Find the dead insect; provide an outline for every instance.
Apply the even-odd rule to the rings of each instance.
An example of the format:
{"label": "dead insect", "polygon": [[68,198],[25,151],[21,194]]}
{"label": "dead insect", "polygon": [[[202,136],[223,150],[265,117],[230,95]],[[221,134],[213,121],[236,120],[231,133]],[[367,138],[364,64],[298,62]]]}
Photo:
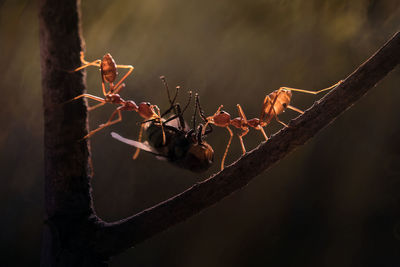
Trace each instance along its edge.
{"label": "dead insect", "polygon": [[[173,110],[175,114],[167,119],[163,119],[161,124],[153,120],[144,123],[143,128],[147,138],[146,142],[140,142],[124,138],[116,133],[111,133],[112,137],[120,141],[135,147],[140,150],[144,150],[157,156],[158,159],[163,159],[167,160],[174,165],[195,172],[201,172],[205,171],[212,165],[214,152],[211,146],[204,140],[204,136],[211,132],[213,128],[203,130],[204,125],[200,124],[196,127],[194,119],[193,124],[192,130],[183,119],[183,114],[190,102],[190,96],[188,103],[182,111],[179,104],[174,104],[176,96],[171,100],[168,92],[168,96],[171,106],[168,110]],[[203,115],[199,102],[198,95],[196,94],[195,116],[198,108]],[[162,124],[165,136],[165,142],[163,141],[162,136],[161,126]],[[133,159],[137,158],[137,153],[134,154]],[[165,81],[164,77],[161,78]]]}
{"label": "dead insect", "polygon": [[221,171],[224,167],[224,162],[228,152],[229,147],[232,141],[233,133],[229,126],[231,125],[243,131],[238,135],[240,142],[243,154],[245,154],[246,150],[244,145],[243,138],[249,131],[250,127],[260,131],[267,142],[268,138],[263,128],[268,125],[274,118],[278,122],[287,127],[289,126],[279,120],[278,115],[284,112],[288,108],[300,113],[304,113],[303,111],[290,105],[292,95],[291,91],[295,91],[312,94],[317,94],[337,87],[342,81],[340,81],[333,86],[317,91],[311,91],[300,89],[285,87],[281,87],[266,96],[264,100],[261,113],[259,118],[247,119],[241,106],[237,104],[239,116],[233,119],[232,120],[230,114],[222,110],[223,105],[220,106],[214,115],[207,117],[205,126],[212,124],[216,126],[226,128],[228,131],[230,136],[221,163]]}
{"label": "dead insect", "polygon": [[[109,126],[119,122],[122,120],[122,116],[121,111],[136,111],[140,116],[146,120],[161,118],[158,107],[147,102],[141,102],[138,106],[133,100],[125,100],[118,94],[125,85],[123,82],[131,73],[133,71],[134,67],[130,65],[117,65],[111,55],[108,53],[101,59],[89,62],[84,59],[84,53],[81,51],[81,61],[83,65],[75,69],[74,72],[85,68],[89,66],[95,66],[100,67],[102,82],[102,90],[105,98],[103,98],[89,94],[82,94],[66,102],[69,102],[84,97],[100,102],[99,104],[88,108],[88,112],[108,103],[119,105],[111,115],[109,119],[106,123],[102,124],[96,129],[89,132],[83,139],[91,137],[95,133]],[[114,83],[118,74],[117,69],[120,68],[125,68],[130,70],[115,84]],[[106,89],[106,82],[109,86],[108,91]],[[117,116],[117,119],[113,119]]]}

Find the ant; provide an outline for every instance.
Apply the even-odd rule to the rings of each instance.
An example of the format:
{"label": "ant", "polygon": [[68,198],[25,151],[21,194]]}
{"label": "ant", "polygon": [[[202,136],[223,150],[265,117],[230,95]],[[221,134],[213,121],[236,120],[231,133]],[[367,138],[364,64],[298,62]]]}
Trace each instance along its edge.
{"label": "ant", "polygon": [[[146,120],[161,118],[160,111],[158,107],[147,102],[143,102],[138,105],[133,100],[125,100],[118,94],[125,85],[123,82],[131,73],[133,71],[134,67],[130,65],[117,65],[109,52],[101,59],[89,62],[84,59],[84,53],[81,51],[81,61],[84,65],[75,69],[73,72],[83,69],[89,66],[95,66],[100,67],[102,82],[102,89],[104,97],[103,98],[89,94],[81,94],[68,101],[69,102],[84,97],[100,102],[99,104],[88,108],[88,112],[108,103],[119,105],[111,115],[109,119],[106,123],[102,124],[96,129],[89,132],[83,139],[89,138],[94,134],[99,131],[122,120],[122,116],[121,111],[136,111],[140,116]],[[117,69],[120,68],[125,68],[130,70],[114,85],[114,83],[118,74]],[[105,83],[109,83],[109,88],[107,92]],[[114,119],[116,115],[119,118]]]}
{"label": "ant", "polygon": [[224,162],[233,137],[233,133],[229,126],[234,126],[234,127],[242,130],[242,132],[238,135],[242,150],[243,155],[247,152],[243,142],[243,138],[249,131],[251,127],[261,132],[266,141],[268,141],[268,137],[263,129],[274,119],[285,127],[290,127],[277,117],[281,114],[288,108],[301,114],[305,113],[301,110],[289,104],[292,97],[292,91],[301,92],[311,94],[318,94],[322,92],[330,90],[338,86],[342,81],[342,80],[332,86],[318,91],[312,91],[287,87],[281,87],[266,96],[263,103],[261,113],[259,118],[247,119],[242,107],[238,103],[237,105],[239,116],[233,119],[232,120],[230,114],[223,110],[222,111],[223,105],[221,105],[213,115],[206,118],[206,122],[205,126],[212,124],[219,127],[226,128],[229,133],[230,137],[221,162],[221,170],[224,170]]}

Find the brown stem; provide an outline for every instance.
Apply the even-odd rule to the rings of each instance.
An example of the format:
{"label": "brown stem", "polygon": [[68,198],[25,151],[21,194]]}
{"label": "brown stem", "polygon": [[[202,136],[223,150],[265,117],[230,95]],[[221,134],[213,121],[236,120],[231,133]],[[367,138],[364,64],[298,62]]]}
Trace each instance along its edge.
{"label": "brown stem", "polygon": [[41,0],[39,10],[41,63],[44,117],[45,197],[45,207],[46,217],[43,238],[41,266],[102,266],[98,256],[91,253],[90,246],[94,230],[99,222],[93,211],[90,182],[91,174],[89,145],[87,140],[77,141],[87,134],[87,105],[82,99],[66,104],[60,104],[84,92],[85,86],[84,75],[80,72],[69,73],[80,64],[80,52],[82,48],[79,24],[79,0]]}
{"label": "brown stem", "polygon": [[99,253],[114,255],[145,240],[166,229],[178,223],[187,219],[246,185],[251,179],[267,169],[306,142],[318,132],[351,106],[372,88],[391,71],[396,67],[400,60],[400,34],[398,31],[382,48],[356,70],[341,84],[316,103],[303,114],[290,122],[289,127],[283,129],[271,137],[269,141],[261,144],[257,148],[243,156],[233,164],[202,182],[196,184],[182,193],[155,206],[123,220],[117,222],[105,224],[99,231],[96,249]]}

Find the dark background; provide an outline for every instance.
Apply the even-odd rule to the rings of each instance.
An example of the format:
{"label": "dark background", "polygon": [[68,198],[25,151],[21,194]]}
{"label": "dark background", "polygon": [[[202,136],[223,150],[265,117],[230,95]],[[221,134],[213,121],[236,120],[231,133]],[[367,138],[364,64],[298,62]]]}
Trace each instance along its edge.
{"label": "dark background", "polygon": [[[309,142],[238,192],[198,215],[139,245],[112,259],[110,266],[400,266],[400,163],[399,68],[353,107]],[[224,104],[226,110],[236,117],[236,104],[240,103],[249,118],[258,116],[264,96],[281,86],[287,86],[315,90],[329,86],[344,78],[369,57],[400,28],[400,3],[396,0],[342,0],[324,1],[276,0],[200,1],[186,0],[102,1],[82,1],[82,26],[88,60],[95,60],[109,51],[119,64],[134,64],[135,69],[122,94],[123,98],[154,103],[165,109],[168,105],[166,94],[158,77],[166,74],[171,87],[178,85],[199,93],[206,113],[212,115],[220,104]],[[43,215],[43,129],[37,9],[35,1],[2,0],[0,4],[0,50],[2,54],[0,112],[1,185],[0,194],[1,219],[0,250],[3,266],[35,266],[39,264]],[[104,220],[111,221],[128,216],[178,193],[219,170],[220,160],[228,138],[227,131],[219,128],[207,139],[216,152],[214,167],[208,172],[200,175],[174,167],[143,152],[137,161],[131,161],[132,149],[110,138],[110,132],[115,131],[133,139],[137,137],[139,116],[133,113],[125,113],[123,122],[100,132],[91,138],[94,169],[93,187],[96,211]],[[107,106],[90,113],[91,130],[109,118],[113,106]],[[95,67],[87,70],[88,92],[100,96],[100,76]],[[321,96],[294,93],[293,105],[304,110]],[[249,151],[257,146],[264,138],[253,130],[244,140]],[[236,136],[226,162],[231,163],[240,157],[240,146]],[[276,122],[265,129],[269,135],[282,128]],[[298,114],[289,110],[280,118],[287,122]],[[186,97],[183,92],[179,101],[184,102]]]}

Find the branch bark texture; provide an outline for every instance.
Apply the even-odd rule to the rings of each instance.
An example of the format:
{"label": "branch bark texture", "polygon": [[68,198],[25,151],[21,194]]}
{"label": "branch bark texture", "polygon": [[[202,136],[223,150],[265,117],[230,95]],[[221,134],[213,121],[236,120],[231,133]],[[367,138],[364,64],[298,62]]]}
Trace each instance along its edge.
{"label": "branch bark texture", "polygon": [[121,221],[104,225],[99,234],[99,240],[96,247],[101,253],[114,254],[135,245],[176,224],[198,213],[202,210],[214,204],[244,186],[257,175],[266,170],[298,147],[304,144],[319,131],[330,123],[338,116],[349,108],[399,64],[400,60],[400,35],[398,31],[382,48],[343,81],[339,86],[317,102],[302,115],[291,121],[288,128],[283,129],[271,137],[269,141],[263,143],[231,165],[227,167],[221,172],[214,175],[202,182],[196,184],[182,193],[153,207]]}
{"label": "branch bark texture", "polygon": [[87,108],[84,101],[77,101],[71,105],[62,105],[61,103],[82,93],[85,88],[84,77],[81,72],[70,73],[75,67],[80,65],[79,54],[82,49],[82,43],[80,35],[80,27],[79,0],[41,0],[39,10],[41,62],[44,117],[45,193],[45,208],[46,216],[43,236],[41,266],[101,266],[101,260],[93,254],[90,248],[93,237],[88,238],[94,231],[97,220],[93,212],[90,182],[91,174],[89,148],[88,141],[77,142],[81,137],[87,134]]}

